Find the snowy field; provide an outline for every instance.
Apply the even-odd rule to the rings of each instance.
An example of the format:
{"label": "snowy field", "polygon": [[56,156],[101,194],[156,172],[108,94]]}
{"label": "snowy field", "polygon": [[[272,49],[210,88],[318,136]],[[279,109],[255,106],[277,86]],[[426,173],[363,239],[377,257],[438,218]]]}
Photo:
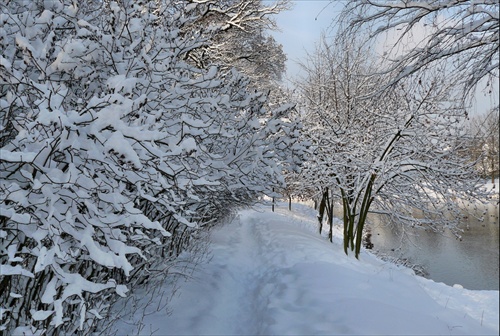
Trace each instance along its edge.
{"label": "snowy field", "polygon": [[334,245],[318,235],[314,210],[302,205],[294,205],[295,209],[290,213],[283,203],[274,214],[268,209],[242,211],[232,222],[213,231],[210,241],[211,260],[198,267],[190,278],[180,283],[178,290],[165,307],[166,299],[171,288],[167,283],[153,294],[145,294],[139,290],[134,293],[147,307],[142,309],[129,305],[117,312],[119,319],[114,326],[116,334],[167,335],[260,335],[264,334],[289,335],[499,335],[499,291],[469,291],[458,285],[452,287],[416,276],[411,270],[382,261],[367,251],[363,251],[358,262],[353,256],[347,256],[342,252],[340,229],[336,228]]}

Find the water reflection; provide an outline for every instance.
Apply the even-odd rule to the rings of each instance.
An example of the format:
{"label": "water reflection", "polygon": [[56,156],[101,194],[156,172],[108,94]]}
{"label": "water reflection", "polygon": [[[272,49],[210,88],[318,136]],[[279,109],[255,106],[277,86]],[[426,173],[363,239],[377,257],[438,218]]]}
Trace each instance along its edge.
{"label": "water reflection", "polygon": [[460,284],[468,289],[499,290],[499,207],[491,205],[477,211],[487,211],[484,222],[482,222],[471,216],[467,218],[467,223],[462,226],[464,230],[461,240],[456,238],[450,231],[439,233],[424,230],[398,226],[392,227],[383,224],[380,219],[372,217],[373,224],[369,226],[372,234],[371,240],[375,252],[389,255],[395,257],[408,259],[412,263],[423,266],[427,273],[427,277],[438,282],[443,282],[449,285]]}

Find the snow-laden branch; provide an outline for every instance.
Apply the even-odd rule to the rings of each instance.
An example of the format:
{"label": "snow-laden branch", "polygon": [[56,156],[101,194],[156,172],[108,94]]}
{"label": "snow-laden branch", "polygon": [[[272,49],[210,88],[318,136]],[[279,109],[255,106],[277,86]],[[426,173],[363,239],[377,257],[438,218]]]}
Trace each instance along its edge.
{"label": "snow-laden branch", "polygon": [[[399,72],[390,83],[397,83],[402,79],[439,62],[445,62],[448,66],[448,77],[458,85],[462,85],[466,93],[470,92],[482,78],[498,78],[499,25],[499,2],[494,0],[488,1],[465,1],[461,0],[445,1],[380,1],[361,0],[348,2],[341,16],[347,28],[346,32],[356,33],[360,28],[371,27],[371,36],[376,37],[386,34],[394,34],[398,36],[396,45],[392,48],[400,48],[403,38],[407,38],[416,45],[399,52],[398,56],[392,55],[389,60],[386,72]],[[426,35],[423,40],[412,40],[412,34],[420,35],[421,30],[425,30]]]}
{"label": "snow-laden branch", "polygon": [[[130,2],[14,1],[2,7],[2,41],[0,114],[2,118],[0,158],[0,250],[10,252],[0,255],[2,288],[9,288],[0,293],[1,329],[8,333],[51,334],[89,332],[98,319],[106,316],[109,305],[137,282],[147,281],[149,267],[174,259],[204,230],[231,213],[236,207],[249,205],[284,185],[282,169],[297,169],[302,160],[294,155],[303,149],[299,142],[300,124],[288,117],[294,105],[271,106],[268,95],[249,89],[250,80],[236,71],[223,71],[217,66],[202,67],[192,62],[189,55],[208,46],[220,36],[204,19],[202,11],[191,2],[163,0],[142,3]],[[238,1],[233,6],[250,2]]]}
{"label": "snow-laden branch", "polygon": [[[327,190],[329,199],[336,197],[341,201],[344,217],[344,247],[347,252],[351,248],[359,253],[361,235],[369,211],[392,213],[390,220],[396,219],[409,224],[418,223],[436,228],[440,226],[449,226],[452,230],[457,228],[461,216],[435,218],[448,209],[455,214],[461,212],[459,200],[485,202],[489,196],[479,188],[479,180],[475,167],[475,161],[463,156],[462,151],[468,146],[463,137],[463,122],[466,114],[453,99],[454,86],[445,80],[443,71],[420,71],[412,76],[402,77],[398,85],[394,86],[391,77],[383,75],[375,76],[376,62],[370,62],[370,52],[364,44],[353,45],[351,40],[342,35],[333,41],[337,48],[333,51],[325,40],[305,67],[308,76],[300,83],[304,121],[307,131],[304,135],[311,144],[311,155],[300,176],[307,188],[301,188],[314,195],[318,195],[324,199]],[[419,209],[423,214],[421,218],[408,216],[415,209]],[[382,90],[387,86],[393,86],[391,91]]]}

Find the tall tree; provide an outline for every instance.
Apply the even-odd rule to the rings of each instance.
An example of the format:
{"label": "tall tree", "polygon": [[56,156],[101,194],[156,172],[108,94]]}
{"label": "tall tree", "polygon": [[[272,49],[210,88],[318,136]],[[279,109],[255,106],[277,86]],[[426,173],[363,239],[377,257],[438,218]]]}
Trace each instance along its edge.
{"label": "tall tree", "polygon": [[[458,226],[461,210],[455,199],[469,200],[481,197],[480,183],[472,163],[456,154],[465,144],[460,137],[465,114],[459,109],[454,108],[449,93],[454,88],[443,76],[443,72],[432,72],[420,73],[401,79],[394,89],[381,94],[383,87],[391,80],[390,76],[373,77],[374,68],[377,64],[374,57],[370,57],[369,46],[352,40],[349,36],[341,35],[331,42],[324,40],[306,66],[307,76],[301,84],[306,110],[304,121],[307,139],[312,143],[313,151],[310,161],[304,165],[305,177],[317,185],[323,193],[328,189],[341,201],[344,224],[344,248],[346,253],[352,249],[358,257],[364,227],[369,212],[385,215],[392,222],[425,227],[438,231],[447,226],[459,234]],[[415,217],[412,213],[418,208],[422,216]],[[333,195],[326,195],[330,201]]]}
{"label": "tall tree", "polygon": [[[202,34],[208,32],[212,42],[190,53],[190,57],[193,61],[202,66],[214,64],[223,69],[228,69],[234,67],[251,79],[253,87],[266,90],[274,88],[284,73],[286,57],[281,47],[269,33],[269,31],[278,29],[272,16],[290,8],[290,0],[278,0],[271,2],[264,2],[260,0],[191,0],[201,14],[198,20],[190,25],[187,29],[202,30]],[[207,31],[206,26],[212,27]]]}

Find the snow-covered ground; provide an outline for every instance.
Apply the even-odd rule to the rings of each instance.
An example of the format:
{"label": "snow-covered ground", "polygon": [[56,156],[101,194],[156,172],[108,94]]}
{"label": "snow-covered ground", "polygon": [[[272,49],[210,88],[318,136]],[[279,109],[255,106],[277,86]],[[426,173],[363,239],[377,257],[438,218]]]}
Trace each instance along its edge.
{"label": "snow-covered ground", "polygon": [[485,189],[489,191],[493,191],[495,194],[493,198],[498,200],[499,199],[500,187],[500,179],[498,178],[496,178],[493,184],[491,181],[485,182]]}
{"label": "snow-covered ground", "polygon": [[119,311],[120,318],[114,326],[117,334],[204,335],[244,334],[249,335],[273,334],[286,335],[334,335],[339,334],[362,335],[499,335],[499,291],[470,291],[457,286],[452,287],[417,276],[408,269],[382,261],[367,251],[363,251],[359,261],[342,253],[340,227],[336,228],[334,245],[318,235],[314,211],[306,206],[297,204],[291,213],[282,205],[274,214],[267,209],[242,211],[232,222],[215,230],[210,239],[211,260],[198,267],[189,279],[180,283],[178,290],[165,308],[166,295],[159,295],[171,291],[171,286],[166,284],[151,295],[139,290],[134,294],[144,303],[150,303],[145,310],[129,305]]}

